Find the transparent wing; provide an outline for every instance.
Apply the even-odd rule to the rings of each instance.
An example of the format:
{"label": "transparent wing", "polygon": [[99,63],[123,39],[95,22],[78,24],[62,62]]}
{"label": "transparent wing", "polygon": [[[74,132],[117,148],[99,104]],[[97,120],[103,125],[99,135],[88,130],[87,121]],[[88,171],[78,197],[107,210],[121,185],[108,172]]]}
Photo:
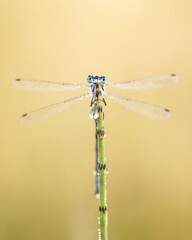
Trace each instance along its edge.
{"label": "transparent wing", "polygon": [[172,74],[168,74],[166,75],[155,76],[151,77],[145,78],[129,81],[116,83],[109,83],[105,85],[108,87],[110,87],[122,89],[128,89],[133,90],[148,89],[165,87],[178,83],[180,79],[178,75]]}
{"label": "transparent wing", "polygon": [[52,82],[36,80],[18,79],[16,79],[12,81],[12,84],[14,87],[26,90],[41,91],[68,91],[75,90],[81,88],[87,88],[90,86],[81,84],[73,83],[64,83]]}
{"label": "transparent wing", "polygon": [[165,120],[171,119],[172,115],[172,113],[168,109],[158,106],[153,105],[135,100],[130,99],[119,96],[112,94],[107,93],[107,94],[110,98],[114,100],[123,106],[130,110],[147,116],[153,118]]}
{"label": "transparent wing", "polygon": [[51,116],[55,114],[63,111],[72,105],[73,105],[79,101],[84,99],[84,98],[89,96],[89,93],[82,95],[68,100],[51,105],[41,108],[25,114],[20,117],[19,122],[23,124],[27,123],[31,123],[37,120],[45,119],[46,118]]}

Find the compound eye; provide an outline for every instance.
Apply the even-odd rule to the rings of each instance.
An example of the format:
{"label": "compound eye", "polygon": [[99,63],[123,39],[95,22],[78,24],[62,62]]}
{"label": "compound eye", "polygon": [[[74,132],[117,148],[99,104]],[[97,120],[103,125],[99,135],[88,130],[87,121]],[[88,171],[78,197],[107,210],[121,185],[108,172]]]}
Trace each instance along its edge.
{"label": "compound eye", "polygon": [[105,83],[106,79],[106,77],[105,76],[101,76],[100,78],[100,82],[103,83]]}
{"label": "compound eye", "polygon": [[92,83],[92,76],[90,75],[88,75],[87,80],[88,83]]}

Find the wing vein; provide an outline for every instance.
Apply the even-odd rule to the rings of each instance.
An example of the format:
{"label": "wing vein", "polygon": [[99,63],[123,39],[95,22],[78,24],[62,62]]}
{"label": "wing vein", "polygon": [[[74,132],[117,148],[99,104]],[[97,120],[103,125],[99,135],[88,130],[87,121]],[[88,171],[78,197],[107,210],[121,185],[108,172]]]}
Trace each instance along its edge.
{"label": "wing vein", "polygon": [[18,79],[17,79],[16,79],[12,81],[12,85],[17,88],[23,89],[24,90],[41,91],[69,91],[78,89],[82,88],[86,88],[90,87],[88,85],[73,83],[64,83],[52,82],[37,80]]}
{"label": "wing vein", "polygon": [[165,120],[171,119],[172,115],[172,114],[168,109],[158,106],[135,100],[126,98],[116,95],[108,93],[106,94],[112,99],[119,103],[121,105],[132,111],[145,115],[149,117],[158,119]]}
{"label": "wing vein", "polygon": [[122,89],[137,90],[145,89],[149,89],[160,88],[170,86],[179,82],[180,79],[178,75],[172,74],[165,74],[167,75],[163,75],[150,77],[123,82],[110,83],[106,84],[106,87],[110,87]]}
{"label": "wing vein", "polygon": [[89,96],[89,93],[87,93],[71,99],[65,100],[65,101],[54,104],[47,106],[41,108],[25,114],[20,117],[19,122],[22,123],[31,123],[38,120],[43,119],[44,119],[51,116],[63,111],[69,107],[73,105],[79,101],[84,99],[84,98]]}

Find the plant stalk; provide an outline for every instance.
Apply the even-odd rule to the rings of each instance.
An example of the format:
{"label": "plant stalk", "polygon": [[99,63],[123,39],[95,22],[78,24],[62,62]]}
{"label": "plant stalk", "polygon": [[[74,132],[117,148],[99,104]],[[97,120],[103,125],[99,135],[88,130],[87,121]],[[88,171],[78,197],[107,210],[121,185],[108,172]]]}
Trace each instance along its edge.
{"label": "plant stalk", "polygon": [[106,180],[106,161],[104,149],[104,141],[105,133],[103,123],[104,122],[103,115],[103,101],[101,91],[101,87],[98,83],[96,96],[97,96],[96,100],[96,104],[98,108],[97,130],[98,140],[99,160],[99,164],[98,168],[99,170],[99,222],[100,226],[99,231],[99,239],[103,240],[107,240],[108,239],[107,228],[108,223],[107,210],[107,201]]}

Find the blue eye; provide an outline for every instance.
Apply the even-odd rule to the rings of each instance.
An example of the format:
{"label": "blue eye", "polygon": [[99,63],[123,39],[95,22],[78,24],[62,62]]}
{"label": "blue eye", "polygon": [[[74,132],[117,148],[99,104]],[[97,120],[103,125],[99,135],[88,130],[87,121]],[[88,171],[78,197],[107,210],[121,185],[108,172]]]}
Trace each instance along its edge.
{"label": "blue eye", "polygon": [[105,76],[101,76],[100,79],[100,83],[104,84],[106,81],[106,77]]}
{"label": "blue eye", "polygon": [[88,83],[92,83],[93,81],[93,76],[92,75],[88,75],[87,80]]}

